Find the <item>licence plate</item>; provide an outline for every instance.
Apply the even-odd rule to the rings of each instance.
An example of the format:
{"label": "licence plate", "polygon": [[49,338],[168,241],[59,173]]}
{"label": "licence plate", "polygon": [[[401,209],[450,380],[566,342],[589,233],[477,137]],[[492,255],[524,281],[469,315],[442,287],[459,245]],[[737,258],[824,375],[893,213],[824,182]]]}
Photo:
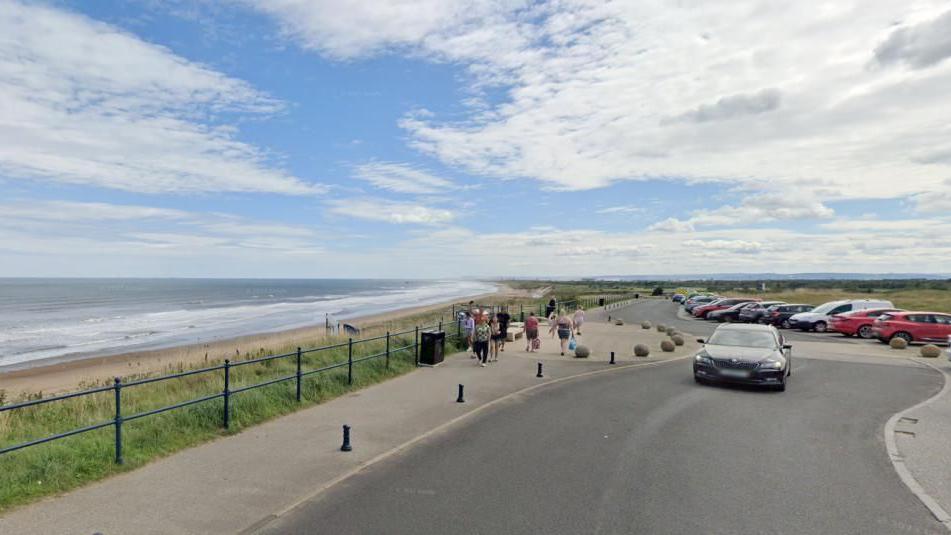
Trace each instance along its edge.
{"label": "licence plate", "polygon": [[744,378],[749,377],[749,372],[744,370],[736,370],[724,369],[720,371],[721,375],[729,377]]}

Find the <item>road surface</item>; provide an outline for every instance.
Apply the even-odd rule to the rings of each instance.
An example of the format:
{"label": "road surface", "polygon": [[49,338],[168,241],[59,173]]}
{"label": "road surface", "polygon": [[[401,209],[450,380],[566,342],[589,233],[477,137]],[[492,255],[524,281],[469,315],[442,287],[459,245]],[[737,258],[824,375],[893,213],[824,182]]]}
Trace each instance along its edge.
{"label": "road surface", "polygon": [[[808,359],[808,355],[796,355],[790,385],[785,393],[694,385],[688,359],[653,367],[634,368],[545,388],[489,411],[394,458],[364,470],[262,527],[263,533],[553,533],[796,533],[917,534],[946,532],[897,478],[882,445],[882,426],[891,415],[932,395],[943,383],[937,372],[911,364],[904,366]],[[674,305],[651,300],[620,312],[622,317],[668,321]],[[678,326],[704,337],[694,321]]]}

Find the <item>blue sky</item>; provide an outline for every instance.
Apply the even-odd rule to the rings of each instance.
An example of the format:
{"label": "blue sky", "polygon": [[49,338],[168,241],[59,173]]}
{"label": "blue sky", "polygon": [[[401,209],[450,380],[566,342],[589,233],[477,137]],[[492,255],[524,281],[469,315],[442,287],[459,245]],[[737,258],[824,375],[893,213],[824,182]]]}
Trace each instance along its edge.
{"label": "blue sky", "polygon": [[746,271],[948,272],[951,244],[951,11],[940,1],[824,3],[821,7],[740,1],[714,8],[668,2],[381,0],[339,3],[314,0],[0,2],[0,276],[418,277],[706,273]]}

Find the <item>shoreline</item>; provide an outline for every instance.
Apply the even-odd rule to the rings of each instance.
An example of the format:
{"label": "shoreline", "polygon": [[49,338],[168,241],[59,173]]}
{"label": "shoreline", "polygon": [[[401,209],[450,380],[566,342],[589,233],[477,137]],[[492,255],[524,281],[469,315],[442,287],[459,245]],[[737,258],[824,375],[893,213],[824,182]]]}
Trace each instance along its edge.
{"label": "shoreline", "polygon": [[[148,374],[217,361],[226,358],[249,353],[253,356],[263,350],[268,353],[295,346],[314,347],[332,336],[321,322],[313,325],[278,331],[255,333],[217,340],[144,350],[122,352],[108,355],[66,356],[42,360],[31,366],[6,370],[0,368],[1,389],[13,397],[28,393],[41,393],[45,395],[76,390],[117,377]],[[388,323],[406,320],[414,316],[433,312],[456,303],[489,298],[531,296],[531,291],[513,289],[499,284],[496,292],[467,296],[439,302],[349,318],[345,321],[360,327],[362,331],[384,328]]]}

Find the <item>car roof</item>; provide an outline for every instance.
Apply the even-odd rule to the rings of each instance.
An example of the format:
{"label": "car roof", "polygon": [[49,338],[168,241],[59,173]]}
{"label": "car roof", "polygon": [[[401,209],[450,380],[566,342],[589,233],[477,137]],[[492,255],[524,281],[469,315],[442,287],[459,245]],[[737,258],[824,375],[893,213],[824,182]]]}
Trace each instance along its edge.
{"label": "car roof", "polygon": [[775,332],[775,328],[769,325],[753,324],[729,323],[718,326],[716,330],[734,330],[757,331]]}
{"label": "car roof", "polygon": [[951,315],[947,312],[927,311],[918,311],[899,310],[890,314],[897,315],[941,315],[946,316]]}

